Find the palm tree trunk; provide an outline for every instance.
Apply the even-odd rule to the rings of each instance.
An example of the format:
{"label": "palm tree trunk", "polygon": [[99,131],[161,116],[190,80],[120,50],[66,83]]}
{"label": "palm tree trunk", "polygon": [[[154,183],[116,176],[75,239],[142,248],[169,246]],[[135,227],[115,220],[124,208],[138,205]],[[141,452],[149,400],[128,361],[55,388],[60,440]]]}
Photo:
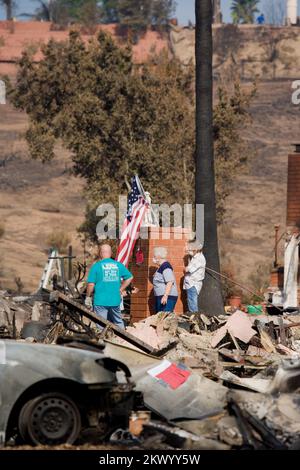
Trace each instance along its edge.
{"label": "palm tree trunk", "polygon": [[13,0],[6,0],[2,3],[4,3],[6,11],[6,18],[8,21],[12,20],[12,6]]}
{"label": "palm tree trunk", "polygon": [[[196,162],[195,195],[196,204],[204,204],[204,252],[208,267],[218,272],[220,271],[216,215],[215,177],[214,166],[213,133],[213,96],[212,59],[213,50],[212,39],[212,0],[195,0],[196,14]],[[207,272],[200,298],[200,310],[209,315],[217,315],[224,312],[220,281]]]}
{"label": "palm tree trunk", "polygon": [[221,0],[212,0],[213,2],[213,23],[217,23],[218,24],[222,23],[221,3]]}

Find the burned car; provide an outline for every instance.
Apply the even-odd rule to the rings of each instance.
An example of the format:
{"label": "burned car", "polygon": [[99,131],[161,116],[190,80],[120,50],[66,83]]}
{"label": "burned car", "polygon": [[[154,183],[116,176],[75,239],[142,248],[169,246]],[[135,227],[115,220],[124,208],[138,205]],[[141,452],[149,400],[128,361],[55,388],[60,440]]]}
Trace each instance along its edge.
{"label": "burned car", "polygon": [[3,339],[0,343],[0,441],[2,445],[13,439],[17,442],[35,445],[57,445],[65,443],[73,444],[88,431],[94,429],[101,440],[117,428],[127,427],[134,399],[133,385],[130,379],[130,372],[126,365],[105,355],[103,351],[104,347],[95,346],[82,348],[73,342],[66,346],[27,343]]}

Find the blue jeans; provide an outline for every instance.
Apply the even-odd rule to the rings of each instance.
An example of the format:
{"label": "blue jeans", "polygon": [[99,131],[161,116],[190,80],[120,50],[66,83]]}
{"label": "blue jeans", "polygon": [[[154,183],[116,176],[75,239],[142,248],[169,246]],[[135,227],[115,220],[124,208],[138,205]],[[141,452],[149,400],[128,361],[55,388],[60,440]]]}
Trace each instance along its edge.
{"label": "blue jeans", "polygon": [[121,315],[120,305],[116,307],[94,306],[94,311],[96,315],[102,317],[102,318],[111,322],[117,326],[123,329],[125,329],[125,328]]}
{"label": "blue jeans", "polygon": [[156,313],[161,312],[173,312],[178,298],[177,296],[168,296],[168,300],[166,304],[164,305],[161,304],[161,301],[163,296],[155,296],[155,307]]}
{"label": "blue jeans", "polygon": [[196,287],[192,287],[186,290],[187,294],[187,297],[188,311],[194,313],[199,311],[198,304],[198,293]]}

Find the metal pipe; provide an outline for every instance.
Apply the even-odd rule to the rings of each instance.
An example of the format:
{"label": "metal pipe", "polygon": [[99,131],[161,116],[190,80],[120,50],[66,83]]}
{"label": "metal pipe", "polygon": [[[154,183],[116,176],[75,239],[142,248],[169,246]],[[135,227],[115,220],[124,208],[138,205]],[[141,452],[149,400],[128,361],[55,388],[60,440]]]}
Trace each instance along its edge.
{"label": "metal pipe", "polygon": [[274,227],[275,231],[275,254],[274,267],[275,269],[278,265],[278,244],[279,240],[278,239],[279,227],[280,227],[279,225],[275,225]]}
{"label": "metal pipe", "polygon": [[72,268],[73,250],[72,246],[71,244],[68,248],[68,279],[69,281],[72,280],[73,269]]}

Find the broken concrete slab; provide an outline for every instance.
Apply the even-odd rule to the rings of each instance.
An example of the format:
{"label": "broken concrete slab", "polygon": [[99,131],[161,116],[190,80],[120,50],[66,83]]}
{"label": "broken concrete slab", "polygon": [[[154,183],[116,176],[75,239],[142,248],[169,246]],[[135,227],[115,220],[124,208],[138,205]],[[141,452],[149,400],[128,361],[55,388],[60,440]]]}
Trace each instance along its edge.
{"label": "broken concrete slab", "polygon": [[[178,316],[174,314],[167,314],[163,312],[156,315],[154,315],[142,321],[134,323],[133,326],[127,327],[126,332],[134,336],[150,346],[154,349],[163,350],[172,346],[175,345],[178,340],[176,335],[178,326]],[[125,340],[127,339],[116,338],[116,342],[130,347],[130,343]]]}
{"label": "broken concrete slab", "polygon": [[249,356],[258,357],[266,359],[269,358],[269,354],[267,353],[265,349],[261,348],[251,345],[249,345],[248,350],[247,348],[246,355]]}
{"label": "broken concrete slab", "polygon": [[208,349],[209,347],[209,341],[211,337],[210,333],[206,334],[205,334],[207,332],[203,332],[204,334],[198,335],[196,334],[190,334],[186,332],[183,332],[179,334],[179,339],[185,349],[188,351],[194,352],[195,350]]}
{"label": "broken concrete slab", "polygon": [[237,311],[230,316],[225,325],[218,329],[214,335],[211,341],[211,345],[214,349],[225,337],[227,333],[231,334],[233,337],[238,339],[247,344],[248,344],[252,337],[258,333],[252,328],[252,324],[247,314],[241,311]]}
{"label": "broken concrete slab", "polygon": [[[138,323],[134,325],[136,326],[131,327],[127,327],[126,331],[131,334],[135,336],[144,342],[148,344],[154,349],[159,349],[159,339],[156,332],[155,328],[151,326],[146,326],[142,323]],[[120,340],[120,343],[126,343],[125,340]]]}

